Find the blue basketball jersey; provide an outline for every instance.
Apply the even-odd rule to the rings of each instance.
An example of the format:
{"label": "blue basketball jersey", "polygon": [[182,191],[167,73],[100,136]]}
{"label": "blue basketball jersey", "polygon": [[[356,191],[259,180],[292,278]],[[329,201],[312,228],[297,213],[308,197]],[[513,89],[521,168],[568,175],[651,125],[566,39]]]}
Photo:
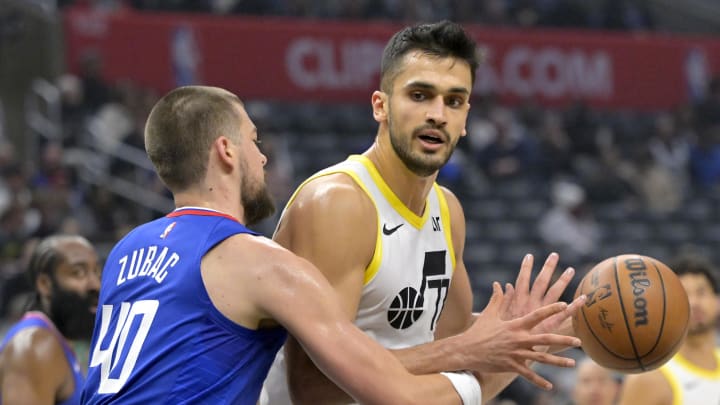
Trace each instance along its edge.
{"label": "blue basketball jersey", "polygon": [[[251,330],[234,323],[219,312],[212,303],[203,284],[200,270],[201,260],[208,251],[230,236],[241,233],[255,234],[231,217],[213,210],[183,207],[164,217],[136,228],[118,243],[111,252],[104,267],[95,327],[90,348],[90,361],[87,382],[83,395],[83,404],[255,404],[273,358],[286,339],[286,331],[282,328]],[[228,263],[229,266],[243,266],[243,263]]]}
{"label": "blue basketball jersey", "polygon": [[[85,383],[85,379],[82,373],[76,356],[69,344],[46,316],[40,312],[29,312],[17,323],[10,329],[0,344],[0,353],[13,337],[22,330],[29,328],[42,328],[47,329],[55,335],[62,346],[65,357],[73,374],[74,384],[74,389],[73,393],[69,398],[62,402],[57,403],[57,405],[80,405],[81,395],[83,387]],[[0,405],[2,404],[2,395],[0,395]]]}

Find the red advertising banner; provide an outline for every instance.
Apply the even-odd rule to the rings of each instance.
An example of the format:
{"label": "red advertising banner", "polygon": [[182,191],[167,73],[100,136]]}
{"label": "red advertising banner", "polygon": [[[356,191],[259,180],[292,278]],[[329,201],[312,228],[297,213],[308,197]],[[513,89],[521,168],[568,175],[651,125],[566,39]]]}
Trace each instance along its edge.
{"label": "red advertising banner", "polygon": [[[313,21],[295,19],[125,12],[108,14],[80,9],[69,9],[64,16],[68,67],[76,73],[84,56],[92,52],[101,58],[103,76],[109,80],[130,79],[142,85],[165,91],[178,85],[200,83],[225,87],[245,99],[311,100],[333,102],[369,102],[371,92],[377,88],[381,55],[386,40],[402,26],[390,23]],[[648,109],[670,108],[702,95],[710,78],[720,72],[720,38],[556,30],[515,30],[466,26],[478,42],[485,56],[485,62],[478,71],[474,94],[493,92],[506,102],[512,103],[532,97],[545,105],[563,105],[581,99],[596,107]]]}

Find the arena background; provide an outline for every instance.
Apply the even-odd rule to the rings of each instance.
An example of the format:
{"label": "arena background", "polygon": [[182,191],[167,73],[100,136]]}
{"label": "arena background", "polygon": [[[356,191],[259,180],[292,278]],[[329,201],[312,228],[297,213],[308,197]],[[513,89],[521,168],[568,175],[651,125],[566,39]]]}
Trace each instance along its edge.
{"label": "arena background", "polygon": [[[267,180],[280,208],[298,183],[313,172],[368,147],[377,129],[370,110],[370,95],[377,85],[381,50],[391,34],[405,24],[447,18],[463,23],[479,43],[485,60],[478,72],[466,136],[438,181],[459,194],[467,219],[466,261],[479,310],[486,304],[491,280],[512,281],[525,252],[543,258],[552,250],[560,252],[563,265],[585,270],[604,257],[633,251],[666,261],[688,249],[720,260],[720,3],[713,0],[460,0],[410,1],[400,0],[318,1],[296,0],[88,0],[82,1],[0,0],[0,317],[5,325],[21,314],[29,288],[23,274],[27,253],[37,238],[59,231],[81,233],[97,244],[102,256],[129,228],[170,211],[173,204],[142,151],[142,127],[150,107],[166,91],[175,86],[199,83],[224,87],[240,95],[258,128],[268,160]],[[562,403],[568,387],[544,396],[520,382],[504,396],[520,403]],[[270,236],[278,216],[257,227]]]}

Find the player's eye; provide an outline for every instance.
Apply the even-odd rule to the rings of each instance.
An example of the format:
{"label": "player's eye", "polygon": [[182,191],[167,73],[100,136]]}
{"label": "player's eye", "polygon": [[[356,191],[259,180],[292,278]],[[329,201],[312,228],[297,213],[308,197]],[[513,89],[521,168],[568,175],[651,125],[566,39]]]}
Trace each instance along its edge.
{"label": "player's eye", "polygon": [[88,274],[88,270],[85,268],[79,267],[77,267],[73,269],[72,274],[75,277],[79,278],[83,278],[87,276]]}
{"label": "player's eye", "polygon": [[448,98],[447,103],[448,106],[455,108],[462,106],[464,104],[464,100],[462,97],[454,96],[453,96]]}
{"label": "player's eye", "polygon": [[428,98],[426,96],[423,92],[418,91],[414,91],[410,93],[410,98],[415,101],[423,101]]}

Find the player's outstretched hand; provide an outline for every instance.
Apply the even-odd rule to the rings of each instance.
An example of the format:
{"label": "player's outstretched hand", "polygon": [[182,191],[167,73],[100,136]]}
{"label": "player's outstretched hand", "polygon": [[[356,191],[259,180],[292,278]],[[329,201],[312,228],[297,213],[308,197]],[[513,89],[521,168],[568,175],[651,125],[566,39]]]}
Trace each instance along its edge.
{"label": "player's outstretched hand", "polygon": [[[531,276],[534,259],[531,254],[527,254],[523,260],[514,286],[508,283],[506,287],[506,299],[501,311],[503,319],[512,319],[523,316],[538,308],[558,301],[574,276],[575,272],[572,267],[567,268],[551,286],[550,283],[560,258],[557,253],[551,253],[547,258],[541,270],[531,285]],[[585,296],[580,296],[572,302],[564,311],[548,318],[536,326],[534,333],[553,333],[569,335],[573,334],[571,322],[571,317],[585,301]]]}
{"label": "player's outstretched hand", "polygon": [[508,320],[503,318],[503,311],[507,309],[506,297],[499,283],[495,282],[493,286],[493,295],[484,310],[476,316],[475,323],[462,335],[468,342],[463,353],[472,356],[468,368],[480,373],[491,372],[512,372],[517,373],[541,388],[548,389],[552,387],[551,383],[532,370],[527,364],[532,361],[560,367],[574,367],[574,360],[533,349],[534,347],[561,346],[580,346],[580,340],[574,337],[549,333],[536,333],[532,330],[542,322],[554,316],[565,312],[568,305],[562,302],[556,302],[538,308],[523,316]]}
{"label": "player's outstretched hand", "polygon": [[533,255],[528,254],[523,258],[517,278],[514,286],[508,283],[506,287],[506,294],[508,299],[504,301],[503,314],[504,319],[512,319],[525,315],[538,308],[558,301],[574,275],[574,268],[568,267],[551,287],[550,284],[559,260],[558,254],[553,252],[548,256],[535,280],[531,286],[531,279],[534,260]]}

